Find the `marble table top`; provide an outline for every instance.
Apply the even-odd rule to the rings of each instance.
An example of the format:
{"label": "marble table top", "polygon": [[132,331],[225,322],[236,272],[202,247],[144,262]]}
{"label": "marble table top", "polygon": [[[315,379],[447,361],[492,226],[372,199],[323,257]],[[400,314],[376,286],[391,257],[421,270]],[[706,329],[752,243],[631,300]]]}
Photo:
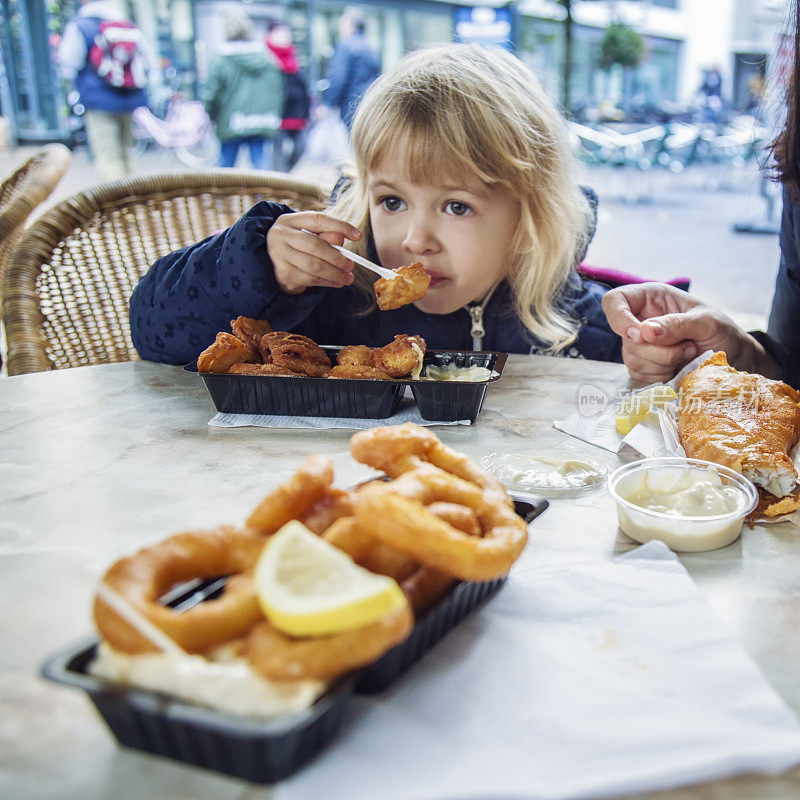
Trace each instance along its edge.
{"label": "marble table top", "polygon": [[[339,486],[366,478],[370,471],[349,458],[347,430],[216,429],[206,424],[215,411],[201,380],[177,367],[133,362],[0,379],[0,604],[4,645],[0,651],[0,796],[9,798],[268,797],[270,790],[119,748],[83,694],[40,679],[39,666],[52,653],[91,632],[90,604],[95,582],[113,559],[180,530],[242,522],[261,497],[287,477],[310,453],[321,452],[334,458]],[[737,543],[717,552],[683,555],[682,561],[718,617],[758,664],[767,679],[793,710],[800,713],[800,601],[800,553],[798,529],[788,522],[748,529]],[[476,460],[495,450],[518,450],[529,444],[569,444],[588,454],[617,458],[566,436],[551,426],[574,409],[582,386],[597,387],[611,397],[628,382],[622,365],[554,358],[511,356],[500,381],[489,389],[478,423],[471,427],[437,427],[441,439]],[[525,558],[541,564],[580,558],[606,559],[637,546],[618,530],[612,499],[602,489],[569,501],[555,501],[539,519]],[[800,798],[800,769],[779,777],[746,776],[646,796],[673,800],[711,798]]]}

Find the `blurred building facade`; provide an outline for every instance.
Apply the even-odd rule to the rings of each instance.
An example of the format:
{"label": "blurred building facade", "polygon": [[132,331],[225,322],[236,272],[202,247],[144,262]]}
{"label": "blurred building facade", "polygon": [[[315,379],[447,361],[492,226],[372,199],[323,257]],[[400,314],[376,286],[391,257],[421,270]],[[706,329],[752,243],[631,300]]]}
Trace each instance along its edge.
{"label": "blurred building facade", "polygon": [[[428,43],[472,39],[500,42],[503,38],[537,72],[554,97],[561,97],[564,68],[564,3],[556,0],[490,0],[483,2],[432,0],[365,0],[350,3],[334,0],[119,0],[120,9],[138,24],[161,59],[160,83],[194,94],[222,37],[220,19],[229,8],[245,8],[262,34],[270,17],[288,21],[312,86],[319,88],[336,41],[338,20],[346,5],[358,6],[366,17],[368,37],[380,52],[385,70],[406,53]],[[570,95],[572,105],[618,101],[625,96],[642,97],[653,103],[688,103],[699,87],[704,69],[719,66],[726,102],[745,110],[758,88],[757,75],[765,75],[768,56],[774,51],[786,10],[785,0],[572,0],[573,48]],[[64,138],[69,132],[69,109],[64,100],[67,88],[58,81],[53,54],[63,27],[74,15],[79,0],[0,0],[0,115],[9,118],[17,138],[26,142]],[[637,69],[601,71],[597,63],[604,31],[611,22],[623,22],[642,34],[646,55]]]}

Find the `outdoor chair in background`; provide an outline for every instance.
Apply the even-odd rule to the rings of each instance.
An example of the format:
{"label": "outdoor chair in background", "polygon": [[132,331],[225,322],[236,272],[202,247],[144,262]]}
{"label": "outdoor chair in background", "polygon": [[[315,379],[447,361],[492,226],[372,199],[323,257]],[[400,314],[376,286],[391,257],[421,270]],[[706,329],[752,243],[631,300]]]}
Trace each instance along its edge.
{"label": "outdoor chair in background", "polygon": [[136,283],[158,257],[203,239],[231,225],[254,204],[262,200],[282,201],[298,210],[316,210],[326,206],[329,192],[319,185],[277,173],[237,170],[213,170],[201,173],[160,174],[128,178],[88,189],[59,203],[34,222],[18,242],[8,265],[4,317],[8,346],[8,373],[14,375],[77,366],[135,360],[139,359],[131,341],[129,322],[129,300]]}
{"label": "outdoor chair in background", "polygon": [[51,144],[44,147],[28,159],[19,168],[0,183],[0,307],[2,303],[4,274],[10,254],[33,210],[51,194],[70,164],[71,154],[68,148],[60,144]]}

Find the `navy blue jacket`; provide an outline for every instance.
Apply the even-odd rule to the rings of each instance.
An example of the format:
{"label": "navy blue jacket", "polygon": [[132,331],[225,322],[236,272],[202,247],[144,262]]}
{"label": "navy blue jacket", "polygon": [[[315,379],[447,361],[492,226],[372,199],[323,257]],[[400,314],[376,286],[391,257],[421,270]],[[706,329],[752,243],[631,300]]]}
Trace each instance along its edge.
{"label": "navy blue jacket", "polygon": [[[472,350],[471,321],[466,308],[447,315],[426,314],[410,304],[393,311],[373,311],[365,315],[358,315],[365,304],[364,297],[351,287],[339,289],[313,287],[300,294],[288,295],[280,291],[266,250],[265,235],[277,217],[293,210],[283,204],[260,202],[230,228],[199,243],[167,255],[155,262],[132,293],[130,319],[133,342],[142,359],[178,364],[191,362],[214,340],[218,331],[230,331],[230,322],[239,315],[267,320],[274,329],[302,333],[322,344],[383,346],[399,333],[420,334],[431,349]],[[578,339],[564,355],[609,361],[621,361],[621,340],[609,327],[601,307],[602,285],[575,277],[560,302],[582,321]],[[540,348],[513,313],[511,293],[507,284],[501,283],[484,310],[484,349],[516,353],[536,353]]]}
{"label": "navy blue jacket", "polygon": [[783,210],[780,234],[780,246],[781,256],[769,320],[767,334],[757,332],[753,334],[764,346],[767,351],[782,368],[784,380],[800,390],[800,203],[793,201],[784,188],[783,201]]}
{"label": "navy blue jacket", "polygon": [[325,101],[327,105],[338,108],[343,121],[349,129],[361,97],[369,86],[380,75],[380,64],[376,54],[362,33],[357,33],[339,42],[336,47],[329,63],[327,71],[329,86],[325,94]]}
{"label": "navy blue jacket", "polygon": [[135,108],[147,105],[147,96],[144,89],[117,88],[109,85],[97,73],[88,57],[103,19],[91,17],[78,17],[75,21],[86,41],[87,49],[87,60],[75,77],[75,86],[80,96],[81,102],[86,109],[101,111],[109,113],[123,113],[132,112]]}

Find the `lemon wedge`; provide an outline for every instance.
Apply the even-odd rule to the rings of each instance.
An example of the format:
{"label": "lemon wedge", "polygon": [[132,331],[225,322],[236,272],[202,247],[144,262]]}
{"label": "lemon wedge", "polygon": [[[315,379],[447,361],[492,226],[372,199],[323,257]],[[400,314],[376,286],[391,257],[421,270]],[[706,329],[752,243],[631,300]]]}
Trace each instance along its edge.
{"label": "lemon wedge", "polygon": [[615,417],[615,424],[617,432],[622,435],[627,435],[635,426],[641,422],[657,407],[662,407],[671,401],[678,399],[678,395],[671,387],[664,385],[659,385],[635,392],[623,398],[616,410]]}
{"label": "lemon wedge", "polygon": [[286,524],[268,540],[259,557],[255,570],[255,583],[258,600],[265,615],[280,630],[293,636],[322,636],[349,630],[372,623],[408,603],[395,579],[373,573],[355,564],[347,554],[320,538],[297,520]]}

